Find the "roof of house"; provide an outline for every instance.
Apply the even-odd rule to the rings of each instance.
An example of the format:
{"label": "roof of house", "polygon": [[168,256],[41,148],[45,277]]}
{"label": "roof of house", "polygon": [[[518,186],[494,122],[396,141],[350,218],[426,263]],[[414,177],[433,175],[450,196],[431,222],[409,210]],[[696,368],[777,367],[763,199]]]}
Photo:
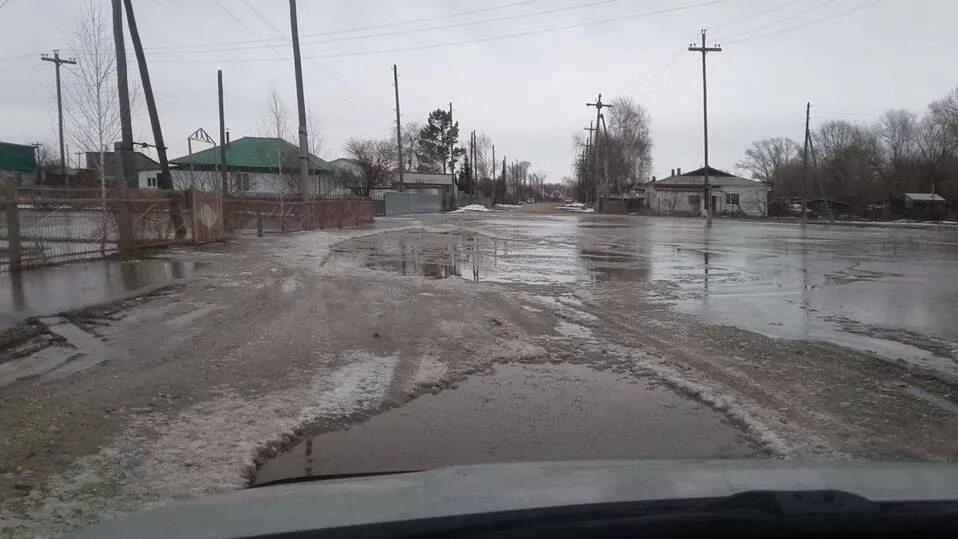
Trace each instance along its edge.
{"label": "roof of house", "polygon": [[[724,171],[710,167],[708,167],[709,184],[716,187],[729,186],[758,187],[763,187],[767,188],[767,184],[760,181],[739,177]],[[682,187],[704,186],[704,180],[705,168],[704,167],[679,175],[672,176],[655,181],[655,185]]]}
{"label": "roof of house", "polygon": [[0,142],[0,170],[22,171],[24,172],[35,171],[37,167],[34,146]]}
{"label": "roof of house", "polygon": [[[160,170],[160,164],[148,156],[140,152],[134,152],[134,169],[137,171]],[[103,152],[104,174],[107,176],[114,176],[116,169],[116,164],[114,160],[115,152]],[[100,152],[85,152],[86,166],[87,169],[95,170],[98,168]]]}
{"label": "roof of house", "polygon": [[[247,169],[272,170],[279,169],[281,165],[285,168],[288,163],[298,163],[299,148],[290,142],[280,138],[268,137],[243,137],[227,143],[226,152],[227,167],[238,169]],[[217,146],[192,154],[192,161],[195,167],[207,168],[219,166],[220,161],[220,148]],[[310,154],[311,171],[331,172],[332,170],[328,163],[317,156]],[[189,155],[170,160],[172,164],[188,166],[190,162]]]}
{"label": "roof of house", "polygon": [[945,202],[946,199],[936,194],[930,193],[903,193],[906,200],[918,201],[927,202]]}

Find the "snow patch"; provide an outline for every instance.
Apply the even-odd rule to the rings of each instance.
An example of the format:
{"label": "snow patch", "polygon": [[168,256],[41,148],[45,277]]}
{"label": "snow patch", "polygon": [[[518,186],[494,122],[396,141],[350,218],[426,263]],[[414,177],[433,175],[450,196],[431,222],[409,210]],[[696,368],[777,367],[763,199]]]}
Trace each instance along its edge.
{"label": "snow patch", "polygon": [[24,516],[7,511],[0,513],[0,533],[37,536],[55,535],[125,513],[164,505],[176,498],[200,496],[244,487],[257,452],[269,442],[287,439],[298,427],[322,419],[337,419],[377,406],[385,397],[398,360],[394,357],[376,357],[364,352],[355,352],[346,357],[347,364],[328,374],[301,374],[304,384],[252,398],[228,389],[219,397],[195,405],[173,416],[160,414],[136,416],[130,427],[97,453],[78,460],[69,472],[50,478],[44,486],[32,490],[25,501],[30,509]]}
{"label": "snow patch", "polygon": [[449,213],[479,212],[487,212],[492,211],[485,207],[479,204],[471,204],[466,206],[465,206],[451,212]]}

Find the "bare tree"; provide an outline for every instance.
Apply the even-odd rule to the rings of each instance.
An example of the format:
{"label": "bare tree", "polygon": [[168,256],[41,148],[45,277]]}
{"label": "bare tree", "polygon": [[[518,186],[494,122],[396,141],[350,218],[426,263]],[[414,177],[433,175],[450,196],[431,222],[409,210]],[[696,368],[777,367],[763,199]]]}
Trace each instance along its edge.
{"label": "bare tree", "polygon": [[309,112],[307,116],[307,127],[309,147],[309,151],[313,156],[321,157],[321,154],[325,147],[325,139],[321,133],[318,120],[314,113]]}
{"label": "bare tree", "polygon": [[[115,79],[116,74],[111,19],[102,10],[99,3],[91,0],[85,4],[73,25],[70,47],[80,59],[71,71],[76,77],[76,84],[66,84],[66,105],[68,121],[68,137],[77,148],[87,152],[100,152],[96,167],[101,185],[105,189],[104,152],[111,151],[112,143],[120,139],[120,111]],[[131,93],[131,102],[134,107],[137,103],[138,87],[134,87]]]}
{"label": "bare tree", "polygon": [[404,170],[409,171],[418,169],[414,164],[418,156],[421,152],[420,139],[419,135],[422,129],[421,122],[411,121],[405,124],[402,129],[402,142],[404,153]]}
{"label": "bare tree", "polygon": [[291,130],[290,132],[289,121],[290,111],[284,100],[275,87],[272,87],[267,97],[266,107],[262,116],[259,130],[261,135],[286,140],[290,140]]}
{"label": "bare tree", "polygon": [[800,146],[790,138],[769,138],[756,141],[745,152],[745,159],[735,164],[738,168],[746,171],[755,179],[774,184],[779,178],[786,167],[800,157]]}
{"label": "bare tree", "polygon": [[491,155],[492,141],[490,137],[482,132],[476,133],[476,141],[475,148],[476,160],[475,165],[477,173],[478,179],[490,178],[493,174],[493,170],[495,166],[491,159]]}
{"label": "bare tree", "polygon": [[669,191],[661,195],[661,200],[664,201],[667,207],[669,215],[672,215],[682,195],[678,192],[674,191]]}
{"label": "bare tree", "polygon": [[363,196],[368,196],[373,188],[388,182],[397,168],[398,154],[395,144],[390,140],[362,139],[353,138],[346,142],[345,150],[357,163],[361,171],[361,182],[358,187],[360,192]]}
{"label": "bare tree", "polygon": [[[600,135],[600,154],[607,160],[609,177],[613,182],[611,187],[621,193],[626,187],[638,184],[650,175],[652,164],[651,152],[653,144],[650,132],[650,120],[648,114],[643,107],[628,97],[620,97],[613,100],[613,105],[608,114],[608,141],[605,137],[606,133],[603,125],[603,131]],[[605,149],[601,150],[604,143]]]}

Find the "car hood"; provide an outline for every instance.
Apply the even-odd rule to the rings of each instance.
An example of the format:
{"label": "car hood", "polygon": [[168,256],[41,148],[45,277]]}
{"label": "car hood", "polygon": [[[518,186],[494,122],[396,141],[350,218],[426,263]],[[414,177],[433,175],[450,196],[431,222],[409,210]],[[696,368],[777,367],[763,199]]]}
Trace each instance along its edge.
{"label": "car hood", "polygon": [[615,461],[537,462],[459,466],[412,473],[307,482],[250,489],[182,502],[97,525],[77,533],[77,537],[219,537],[255,535],[459,515],[599,503],[719,497],[754,490],[839,490],[854,493],[874,501],[922,501],[958,499],[958,466],[946,464],[766,461],[704,460],[676,461]]}

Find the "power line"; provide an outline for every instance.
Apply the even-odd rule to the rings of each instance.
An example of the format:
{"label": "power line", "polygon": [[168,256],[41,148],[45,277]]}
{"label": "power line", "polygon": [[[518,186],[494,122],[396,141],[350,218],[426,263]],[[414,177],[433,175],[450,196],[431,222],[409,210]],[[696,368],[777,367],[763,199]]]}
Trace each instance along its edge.
{"label": "power line", "polygon": [[777,35],[805,27],[838,17],[846,15],[869,7],[883,0],[873,0],[864,4],[836,13],[797,25],[768,33],[727,42],[728,44],[740,43]]}
{"label": "power line", "polygon": [[[315,55],[307,58],[330,58],[349,57],[432,49],[499,40],[541,34],[602,24],[611,23],[686,10],[725,2],[728,0],[710,0],[686,5],[649,11],[622,16],[553,27],[536,30],[518,32],[450,42],[395,48]],[[206,59],[196,60],[169,60],[166,62],[185,63],[234,62],[267,62],[277,60],[272,58],[237,58],[231,59],[210,60]]]}
{"label": "power line", "polygon": [[[221,0],[213,0],[225,13],[242,26],[250,33],[258,38],[262,39],[259,33],[248,25],[225,6],[221,2]],[[325,82],[320,79],[313,79],[321,85],[325,87],[335,96],[344,101],[360,108],[364,108],[369,112],[375,113],[377,112],[358,103],[339,93]],[[292,58],[283,56],[281,52],[277,50],[275,46],[270,44],[265,45],[276,55],[278,59],[292,61]],[[283,32],[270,23],[266,24],[272,27],[284,39],[289,39]],[[258,12],[254,11],[254,14],[261,17]]]}
{"label": "power line", "polygon": [[[540,0],[524,0],[502,5],[463,11],[445,15],[426,17],[373,25],[363,26],[305,34],[301,37],[313,37],[379,29],[444,19],[503,9],[533,3]],[[201,47],[228,45],[242,45],[267,41],[275,41],[275,39],[235,41],[227,42],[213,42],[204,44],[178,45],[166,46],[153,48],[151,52],[163,50],[190,49]]]}
{"label": "power line", "polygon": [[825,1],[799,12],[763,25],[761,26],[722,37],[719,41],[724,42],[729,42],[730,39],[750,34],[779,24],[803,15],[826,6],[836,1],[837,0],[825,0]]}
{"label": "power line", "polygon": [[786,3],[748,16],[712,26],[707,27],[707,30],[713,30],[737,24],[760,17],[767,14],[786,8],[803,1],[804,0],[793,0]]}
{"label": "power line", "polygon": [[657,90],[669,85],[680,76],[688,71],[698,63],[690,59],[686,66],[680,70],[676,72],[669,78],[660,84],[656,86],[649,88],[640,94],[640,98],[646,96]]}
{"label": "power line", "polygon": [[[619,0],[595,0],[590,2],[557,8],[552,8],[533,12],[501,16],[473,21],[458,22],[423,28],[393,31],[357,36],[350,36],[318,40],[303,40],[303,44],[322,44],[336,42],[353,41],[431,31],[505,21],[532,17],[588,8],[617,2]],[[257,49],[263,46],[262,41],[273,41],[268,39],[248,43],[243,46],[232,46],[211,48],[187,49],[191,53],[207,53]],[[177,54],[188,51],[176,50],[175,51],[153,52],[157,54]],[[243,1],[249,7],[248,0]]]}

